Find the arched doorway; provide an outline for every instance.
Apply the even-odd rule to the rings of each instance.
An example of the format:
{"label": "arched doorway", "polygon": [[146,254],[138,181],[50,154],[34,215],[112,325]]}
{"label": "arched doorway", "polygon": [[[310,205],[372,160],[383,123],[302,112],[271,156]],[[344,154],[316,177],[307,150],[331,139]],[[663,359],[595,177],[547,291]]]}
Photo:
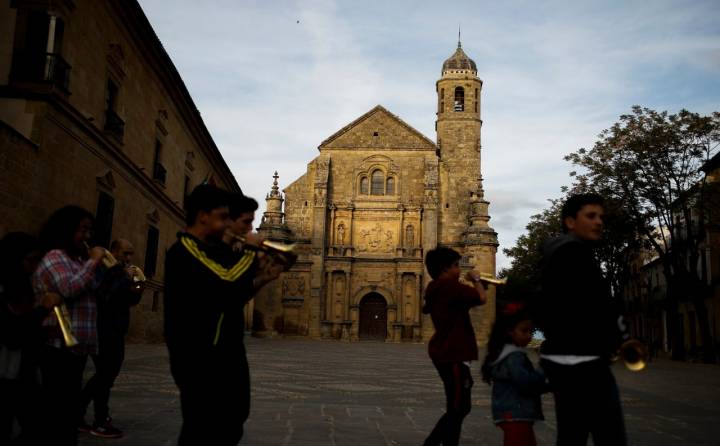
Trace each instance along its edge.
{"label": "arched doorway", "polygon": [[360,340],[377,340],[384,341],[387,336],[387,303],[380,293],[370,292],[361,299],[359,307],[359,336]]}

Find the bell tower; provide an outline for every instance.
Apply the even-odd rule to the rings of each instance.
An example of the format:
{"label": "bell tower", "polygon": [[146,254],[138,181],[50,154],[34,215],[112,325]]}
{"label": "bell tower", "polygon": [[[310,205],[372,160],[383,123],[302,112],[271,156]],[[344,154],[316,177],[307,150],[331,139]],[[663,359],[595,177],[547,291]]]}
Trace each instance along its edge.
{"label": "bell tower", "polygon": [[[483,82],[478,76],[475,62],[466,55],[459,40],[457,49],[443,64],[441,77],[436,84],[438,104],[436,125],[440,180],[438,244],[454,248],[463,254],[461,266],[465,269],[474,269],[494,276],[496,267],[497,234],[489,225],[489,202],[485,199],[481,171],[481,93]],[[485,342],[494,319],[495,305],[495,292],[490,288],[488,304],[471,312],[471,317],[478,340]]]}
{"label": "bell tower", "polygon": [[481,175],[481,129],[482,123],[480,111],[481,105],[480,100],[482,81],[477,75],[476,63],[466,55],[459,40],[458,45],[453,55],[443,63],[441,77],[436,83],[438,102],[436,126],[440,163],[440,194],[438,206],[440,210],[439,233],[439,244],[453,246],[461,242],[469,220],[471,195],[478,189],[478,181]]}

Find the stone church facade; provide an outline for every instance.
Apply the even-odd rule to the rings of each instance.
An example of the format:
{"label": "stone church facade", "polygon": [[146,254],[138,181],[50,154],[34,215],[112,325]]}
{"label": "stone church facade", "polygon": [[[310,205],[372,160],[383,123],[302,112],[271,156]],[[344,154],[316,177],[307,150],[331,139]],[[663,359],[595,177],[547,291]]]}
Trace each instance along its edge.
{"label": "stone church facade", "polygon": [[[308,164],[307,172],[280,192],[276,174],[259,231],[270,239],[296,243],[300,257],[295,266],[255,296],[252,312],[253,333],[260,336],[289,335],[350,340],[425,341],[433,334],[432,322],[422,311],[423,292],[430,279],[423,265],[424,253],[437,246],[451,247],[462,253],[462,270],[474,269],[494,275],[498,234],[489,226],[488,202],[484,197],[481,172],[481,128],[480,101],[482,85],[475,64],[458,44],[457,50],[443,65],[441,78],[436,82],[437,100],[436,142],[432,141],[381,106],[377,106],[320,143],[319,155]],[[489,304],[471,311],[471,315],[479,341],[486,339],[495,314],[494,292],[491,288]]]}

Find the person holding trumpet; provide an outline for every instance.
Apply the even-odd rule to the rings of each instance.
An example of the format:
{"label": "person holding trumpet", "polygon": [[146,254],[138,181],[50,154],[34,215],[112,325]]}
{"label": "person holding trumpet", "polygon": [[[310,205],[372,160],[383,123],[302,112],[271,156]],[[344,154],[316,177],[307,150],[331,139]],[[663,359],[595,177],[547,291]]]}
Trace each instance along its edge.
{"label": "person holding trumpet", "polygon": [[244,306],[261,286],[279,276],[281,270],[259,262],[257,249],[264,243],[262,237],[252,233],[245,234],[243,248],[237,252],[222,240],[233,222],[229,208],[235,199],[231,193],[207,184],[202,184],[194,189],[187,199],[186,230],[178,234],[178,239],[167,252],[165,264],[165,336],[169,354],[171,373],[179,390],[183,422],[178,442],[180,446],[201,444],[224,445],[236,445],[243,436],[243,425],[249,414],[249,373],[244,344]]}
{"label": "person holding trumpet", "polygon": [[[116,239],[110,245],[109,255],[106,254],[105,259],[109,268],[103,271],[102,281],[95,293],[98,311],[98,353],[91,355],[95,368],[95,373],[86,383],[81,395],[79,430],[102,438],[120,438],[124,433],[113,425],[108,406],[111,390],[123,364],[125,351],[125,337],[128,331],[130,318],[130,308],[138,304],[144,289],[144,274],[137,267],[132,265],[132,259],[134,255],[134,247],[127,239]],[[92,400],[94,409],[94,421],[92,425],[85,424],[85,413]]]}
{"label": "person holding trumpet", "polygon": [[46,252],[33,276],[33,286],[37,305],[41,305],[48,292],[59,294],[67,311],[67,320],[70,324],[76,344],[70,347],[65,344],[70,338],[61,330],[59,318],[54,314],[46,317],[42,324],[46,335],[46,341],[41,354],[42,395],[44,412],[42,433],[46,437],[41,444],[66,445],[77,445],[77,431],[76,422],[84,368],[88,354],[97,354],[97,309],[94,292],[97,287],[96,272],[106,251],[99,247],[87,249],[86,243],[90,239],[94,218],[90,212],[77,206],[65,206],[51,215],[41,231],[41,240]]}
{"label": "person holding trumpet", "polygon": [[424,442],[423,446],[457,445],[460,438],[463,420],[471,411],[471,390],[473,382],[469,362],[478,359],[478,350],[469,312],[473,307],[484,305],[487,301],[487,295],[483,282],[485,281],[477,271],[467,271],[465,278],[472,286],[460,282],[461,270],[460,265],[461,255],[455,250],[445,247],[438,247],[426,253],[425,264],[428,272],[432,279],[425,290],[423,313],[430,315],[435,332],[428,344],[428,353],[443,383],[446,397],[446,410]]}
{"label": "person holding trumpet", "polygon": [[562,236],[549,240],[544,249],[542,264],[542,296],[535,309],[535,318],[546,339],[541,346],[541,365],[547,376],[554,396],[557,421],[557,445],[585,445],[590,434],[596,446],[608,445],[621,446],[627,443],[618,387],[610,368],[610,358],[618,349],[625,335],[618,307],[611,296],[609,286],[592,250],[601,242],[603,232],[604,200],[597,194],[579,194],[568,197],[561,210]]}

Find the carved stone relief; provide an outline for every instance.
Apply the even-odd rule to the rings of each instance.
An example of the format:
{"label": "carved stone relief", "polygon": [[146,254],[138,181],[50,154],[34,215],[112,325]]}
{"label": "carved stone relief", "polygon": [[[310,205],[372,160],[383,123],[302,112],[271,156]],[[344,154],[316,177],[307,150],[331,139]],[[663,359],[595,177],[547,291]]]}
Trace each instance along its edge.
{"label": "carved stone relief", "polygon": [[409,247],[413,247],[415,245],[414,236],[414,229],[413,225],[408,225],[406,226],[405,235],[405,245]]}
{"label": "carved stone relief", "polygon": [[300,298],[304,297],[305,293],[305,280],[303,276],[296,274],[287,274],[283,280],[282,285],[282,292],[283,298]]}
{"label": "carved stone relief", "polygon": [[310,209],[305,203],[301,208],[299,214],[299,226],[298,231],[301,237],[305,237],[309,235],[309,219]]}
{"label": "carved stone relief", "polygon": [[434,187],[438,185],[438,168],[437,164],[430,162],[425,162],[425,168],[424,183],[426,187]]}
{"label": "carved stone relief", "polygon": [[326,189],[322,188],[317,188],[316,190],[315,188],[314,199],[314,205],[317,206],[324,206],[326,202]]}
{"label": "carved stone relief", "polygon": [[316,185],[322,185],[327,184],[328,177],[329,173],[330,159],[328,158],[319,158],[316,164],[315,181]]}
{"label": "carved stone relief", "polygon": [[357,243],[357,251],[361,253],[389,253],[394,251],[395,244],[393,231],[384,229],[380,223],[375,223],[375,226],[365,227],[360,227],[358,230],[359,237]]}
{"label": "carved stone relief", "polygon": [[343,310],[343,304],[345,292],[345,275],[340,275],[335,277],[333,289],[334,311],[334,317],[337,319],[342,319],[344,313]]}

